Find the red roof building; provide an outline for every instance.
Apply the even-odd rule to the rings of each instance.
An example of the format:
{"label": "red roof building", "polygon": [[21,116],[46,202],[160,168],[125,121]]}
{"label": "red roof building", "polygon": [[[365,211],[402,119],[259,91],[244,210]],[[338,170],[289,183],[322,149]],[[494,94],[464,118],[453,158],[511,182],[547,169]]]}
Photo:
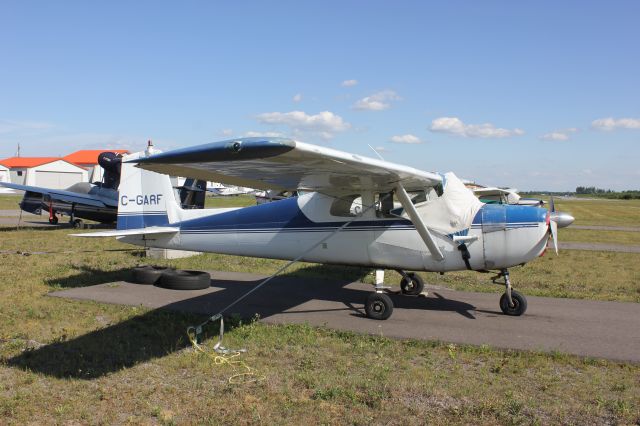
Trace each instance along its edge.
{"label": "red roof building", "polygon": [[38,166],[46,164],[61,159],[56,157],[12,157],[0,160],[0,164],[10,169],[15,168],[29,168]]}
{"label": "red roof building", "polygon": [[98,165],[98,158],[99,154],[106,151],[121,154],[126,154],[130,151],[120,149],[122,150],[80,150],[63,157],[64,160],[73,164],[85,166]]}

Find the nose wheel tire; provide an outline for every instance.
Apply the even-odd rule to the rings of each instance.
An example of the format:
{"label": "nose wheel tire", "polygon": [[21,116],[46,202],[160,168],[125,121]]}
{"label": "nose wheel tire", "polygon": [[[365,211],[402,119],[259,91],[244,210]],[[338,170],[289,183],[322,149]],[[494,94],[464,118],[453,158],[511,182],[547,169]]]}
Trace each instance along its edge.
{"label": "nose wheel tire", "polygon": [[54,225],[58,223],[58,218],[55,216],[53,216],[49,218],[49,223]]}
{"label": "nose wheel tire", "polygon": [[401,292],[406,295],[411,295],[416,296],[422,293],[424,289],[424,282],[422,278],[417,274],[412,272],[406,274],[406,277],[403,277],[400,284]]}
{"label": "nose wheel tire", "polygon": [[520,316],[526,312],[527,306],[527,302],[526,297],[513,289],[511,292],[511,297],[513,302],[513,306],[510,306],[506,292],[500,297],[500,307],[503,313],[510,316]]}
{"label": "nose wheel tire", "polygon": [[371,293],[367,298],[365,304],[365,311],[368,318],[379,320],[384,320],[388,319],[391,315],[393,311],[393,303],[388,295],[383,293]]}

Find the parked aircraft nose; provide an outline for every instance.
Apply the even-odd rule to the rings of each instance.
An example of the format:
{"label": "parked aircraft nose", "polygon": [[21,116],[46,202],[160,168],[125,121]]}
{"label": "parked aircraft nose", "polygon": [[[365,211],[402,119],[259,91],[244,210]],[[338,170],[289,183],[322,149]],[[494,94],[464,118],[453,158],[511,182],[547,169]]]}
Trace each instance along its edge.
{"label": "parked aircraft nose", "polygon": [[554,221],[557,224],[558,228],[563,228],[568,226],[572,224],[575,220],[573,216],[567,213],[561,212],[551,212],[550,215],[550,219]]}

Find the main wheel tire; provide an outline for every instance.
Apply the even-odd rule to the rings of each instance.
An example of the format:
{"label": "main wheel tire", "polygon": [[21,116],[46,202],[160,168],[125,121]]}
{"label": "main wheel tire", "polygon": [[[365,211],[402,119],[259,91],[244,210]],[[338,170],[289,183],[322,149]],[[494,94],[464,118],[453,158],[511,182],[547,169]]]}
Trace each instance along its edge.
{"label": "main wheel tire", "polygon": [[75,219],[72,223],[73,227],[77,229],[84,229],[84,224],[83,220],[79,219]]}
{"label": "main wheel tire", "polygon": [[500,299],[500,307],[503,313],[510,316],[520,316],[524,314],[527,308],[527,301],[525,296],[516,291],[512,290],[511,292],[511,296],[514,306],[510,306],[506,293],[503,294]]}
{"label": "main wheel tire", "polygon": [[403,277],[400,284],[401,292],[406,295],[411,295],[416,296],[422,293],[424,289],[424,282],[422,278],[416,273],[411,272],[407,274],[408,279]]}
{"label": "main wheel tire", "polygon": [[367,298],[365,304],[365,311],[368,318],[379,320],[384,320],[388,319],[391,315],[393,311],[393,303],[388,295],[381,293],[371,293]]}
{"label": "main wheel tire", "polygon": [[49,223],[55,225],[58,223],[58,218],[55,216],[49,218]]}
{"label": "main wheel tire", "polygon": [[209,273],[199,271],[179,270],[168,270],[163,272],[160,278],[157,282],[156,285],[163,288],[179,290],[192,290],[205,289],[210,287],[211,278]]}
{"label": "main wheel tire", "polygon": [[166,267],[162,267],[146,265],[147,266],[142,266],[133,268],[132,275],[132,281],[135,283],[147,285],[152,285],[157,283],[163,273],[169,269]]}

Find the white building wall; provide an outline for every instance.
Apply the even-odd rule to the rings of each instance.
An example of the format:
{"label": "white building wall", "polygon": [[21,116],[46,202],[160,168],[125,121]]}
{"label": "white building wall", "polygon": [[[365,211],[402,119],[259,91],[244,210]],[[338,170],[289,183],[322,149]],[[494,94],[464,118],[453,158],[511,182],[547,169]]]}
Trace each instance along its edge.
{"label": "white building wall", "polygon": [[10,169],[10,182],[16,184],[24,185],[26,180],[28,169],[17,168],[14,168]]}
{"label": "white building wall", "polygon": [[9,183],[11,182],[10,178],[9,169],[1,165],[0,166],[0,182],[5,182]]}
{"label": "white building wall", "polygon": [[25,185],[37,186],[54,189],[65,189],[75,183],[88,181],[88,172],[84,169],[62,160],[57,160],[49,163],[30,168],[26,173]]}

